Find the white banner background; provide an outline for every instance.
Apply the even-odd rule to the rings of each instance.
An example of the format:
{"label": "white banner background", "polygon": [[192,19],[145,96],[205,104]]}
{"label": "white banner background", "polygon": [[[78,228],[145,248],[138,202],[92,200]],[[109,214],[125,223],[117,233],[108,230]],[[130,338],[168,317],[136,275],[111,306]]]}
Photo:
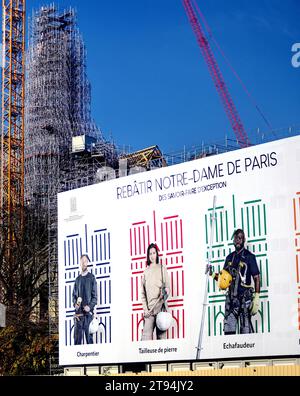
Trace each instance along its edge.
{"label": "white banner background", "polygon": [[[300,354],[299,307],[299,278],[300,218],[300,136],[266,144],[137,174],[58,194],[59,312],[60,365],[68,365],[185,360],[195,360],[201,320],[204,291],[206,258],[209,246],[209,220],[214,194],[216,198],[217,227],[213,247],[213,264],[216,269],[222,268],[226,256],[232,249],[232,234],[235,228],[244,228],[249,249],[255,253],[261,270],[262,284],[260,312],[252,319],[257,334],[223,336],[222,328],[225,296],[210,279],[201,359],[234,358]],[[142,312],[139,292],[140,278],[145,265],[145,252],[148,242],[156,242],[160,248],[161,260],[166,264],[172,280],[172,292],[169,305],[177,321],[169,332],[167,340],[140,341]],[[73,309],[71,297],[74,281],[79,272],[79,256],[87,252],[91,260],[90,270],[96,275],[98,287],[98,301],[96,315],[102,323],[92,345],[73,346]]]}

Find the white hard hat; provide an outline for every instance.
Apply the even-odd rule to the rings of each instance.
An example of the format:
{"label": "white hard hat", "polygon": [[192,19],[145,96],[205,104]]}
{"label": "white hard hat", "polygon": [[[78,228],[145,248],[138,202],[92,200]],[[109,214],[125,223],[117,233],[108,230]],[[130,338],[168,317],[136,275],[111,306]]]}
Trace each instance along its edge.
{"label": "white hard hat", "polygon": [[163,311],[161,312],[159,312],[156,318],[156,325],[160,331],[165,331],[169,329],[172,323],[172,318],[173,320],[171,313]]}
{"label": "white hard hat", "polygon": [[89,328],[89,334],[93,334],[97,332],[99,326],[99,322],[97,318],[95,316],[90,323]]}

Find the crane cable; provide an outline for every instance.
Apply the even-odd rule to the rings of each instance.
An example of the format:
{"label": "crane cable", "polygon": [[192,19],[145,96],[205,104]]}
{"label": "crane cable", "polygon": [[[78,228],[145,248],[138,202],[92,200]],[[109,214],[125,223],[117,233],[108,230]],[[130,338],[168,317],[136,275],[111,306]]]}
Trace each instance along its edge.
{"label": "crane cable", "polygon": [[216,40],[203,14],[199,8],[195,0],[192,0],[192,1],[197,12],[200,18],[203,22],[207,31],[208,35],[208,38],[211,38],[227,64],[241,85],[245,92],[248,97],[270,130],[271,133],[277,138],[276,134],[274,131],[274,129],[271,124],[261,110],[253,97],[246,87],[244,83],[234,68],[222,49]]}

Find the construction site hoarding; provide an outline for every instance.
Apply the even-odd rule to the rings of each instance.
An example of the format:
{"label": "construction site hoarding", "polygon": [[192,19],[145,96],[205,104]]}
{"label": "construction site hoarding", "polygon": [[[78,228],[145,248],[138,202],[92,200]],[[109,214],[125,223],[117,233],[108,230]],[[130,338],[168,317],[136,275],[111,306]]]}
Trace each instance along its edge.
{"label": "construction site hoarding", "polygon": [[[58,194],[59,314],[59,365],[76,365],[142,362],[217,359],[293,355],[300,355],[300,267],[300,136],[290,138],[137,174]],[[260,276],[259,312],[251,317],[251,325],[248,332],[241,334],[238,325],[235,334],[224,334],[225,301],[229,290],[220,290],[216,281],[205,273],[209,258],[214,272],[220,272],[228,255],[234,251],[233,232],[239,228],[244,230],[246,238],[245,246],[255,257]],[[143,339],[145,299],[142,294],[142,279],[146,266],[147,247],[153,242],[159,251],[159,262],[166,271],[169,282],[168,308],[172,315],[172,323],[166,334],[166,339]],[[91,336],[93,344],[88,344],[83,333],[79,345],[75,345],[74,336],[75,330],[82,319],[73,317],[79,294],[74,293],[75,281],[80,273],[80,256],[89,254],[88,272],[94,274],[96,289],[94,315],[99,321],[98,330]],[[252,268],[246,259],[236,268],[241,280],[247,284],[245,271]],[[202,319],[204,324],[202,338],[200,332]],[[157,279],[153,289],[162,283]],[[77,293],[83,285],[77,282]],[[90,314],[84,311],[85,321]]]}

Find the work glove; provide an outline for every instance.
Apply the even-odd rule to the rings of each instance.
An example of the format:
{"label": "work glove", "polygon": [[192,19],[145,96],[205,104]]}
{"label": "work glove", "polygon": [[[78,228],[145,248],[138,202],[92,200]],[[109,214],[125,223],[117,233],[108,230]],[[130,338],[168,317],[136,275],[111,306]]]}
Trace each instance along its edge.
{"label": "work glove", "polygon": [[212,265],[208,264],[207,264],[205,273],[209,273],[209,277],[210,276],[214,279],[216,274],[215,273],[213,270],[213,269]]}
{"label": "work glove", "polygon": [[255,292],[257,293],[254,293],[254,295],[250,309],[250,311],[251,315],[255,315],[258,311],[259,307],[259,293]]}
{"label": "work glove", "polygon": [[90,312],[90,308],[87,304],[85,307],[84,305],[84,311],[86,312]]}

